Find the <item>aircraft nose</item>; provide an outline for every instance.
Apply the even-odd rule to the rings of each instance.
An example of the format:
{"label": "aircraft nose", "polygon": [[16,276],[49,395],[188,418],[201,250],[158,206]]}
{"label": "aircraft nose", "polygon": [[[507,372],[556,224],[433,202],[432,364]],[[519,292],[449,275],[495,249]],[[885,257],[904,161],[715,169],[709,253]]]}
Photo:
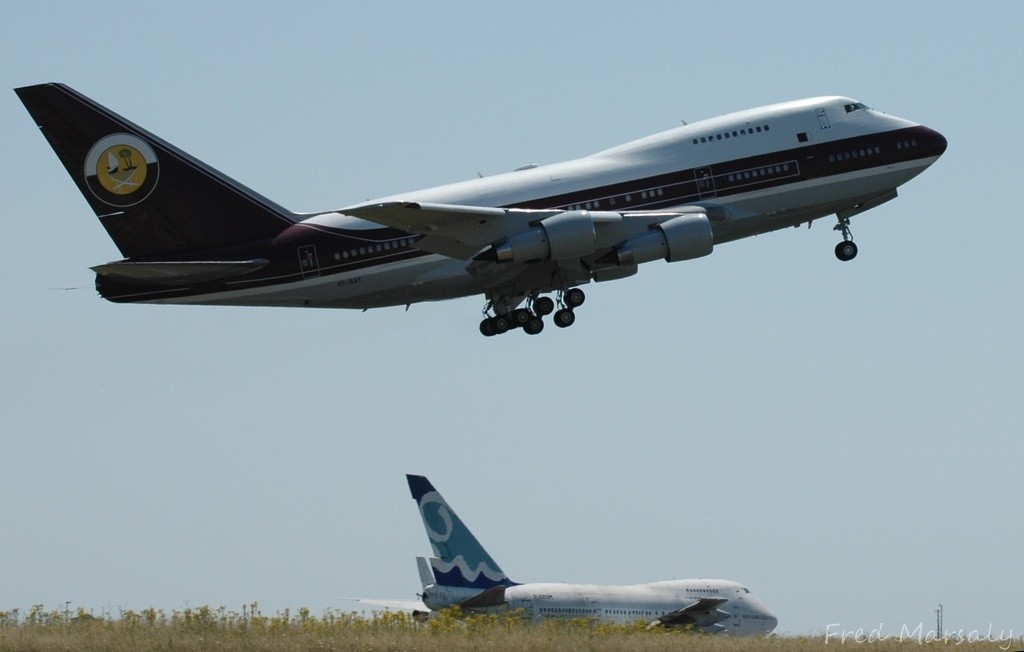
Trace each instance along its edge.
{"label": "aircraft nose", "polygon": [[778,626],[778,620],[770,610],[762,603],[757,606],[757,611],[759,615],[759,623],[762,633],[767,634],[771,633]]}
{"label": "aircraft nose", "polygon": [[925,127],[924,140],[925,147],[930,155],[937,156],[941,156],[945,151],[947,147],[947,140],[942,134],[935,130]]}

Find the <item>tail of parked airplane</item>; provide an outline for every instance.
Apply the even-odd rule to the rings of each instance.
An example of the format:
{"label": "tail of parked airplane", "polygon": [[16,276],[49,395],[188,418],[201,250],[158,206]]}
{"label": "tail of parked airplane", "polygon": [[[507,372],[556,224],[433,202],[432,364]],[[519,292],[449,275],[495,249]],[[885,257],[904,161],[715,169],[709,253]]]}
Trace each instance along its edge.
{"label": "tail of parked airplane", "polygon": [[[122,254],[133,261],[178,261],[180,265],[159,270],[166,274],[211,273],[210,260],[234,266],[253,251],[245,244],[268,241],[296,221],[293,214],[63,84],[45,84],[14,89]],[[204,267],[190,270],[181,266],[180,261],[204,261]]]}
{"label": "tail of parked airplane", "polygon": [[[407,474],[408,484],[413,497],[417,504],[436,558],[430,560],[434,578],[437,585],[464,588],[486,589],[498,586],[510,586],[514,584],[485,550],[426,477]],[[420,567],[421,582],[428,578],[421,562]]]}

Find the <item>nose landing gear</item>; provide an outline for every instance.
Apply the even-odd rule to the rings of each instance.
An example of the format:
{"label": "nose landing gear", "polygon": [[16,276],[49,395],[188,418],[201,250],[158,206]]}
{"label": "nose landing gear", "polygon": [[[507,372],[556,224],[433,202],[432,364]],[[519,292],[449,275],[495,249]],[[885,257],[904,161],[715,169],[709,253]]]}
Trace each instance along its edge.
{"label": "nose landing gear", "polygon": [[833,229],[841,232],[844,240],[835,246],[835,256],[841,261],[849,261],[856,257],[858,250],[857,246],[853,241],[849,226],[849,217],[837,217],[838,223]]}

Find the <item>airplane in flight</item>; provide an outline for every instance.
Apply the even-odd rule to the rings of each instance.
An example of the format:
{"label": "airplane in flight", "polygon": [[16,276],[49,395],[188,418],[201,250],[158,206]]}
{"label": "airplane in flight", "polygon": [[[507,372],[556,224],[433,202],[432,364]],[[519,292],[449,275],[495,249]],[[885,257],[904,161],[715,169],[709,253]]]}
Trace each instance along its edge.
{"label": "airplane in flight", "polygon": [[[457,605],[465,612],[498,613],[522,609],[524,618],[533,621],[552,619],[582,619],[631,625],[640,619],[650,626],[691,627],[696,631],[732,635],[766,635],[776,627],[777,619],[757,597],[741,584],[728,580],[698,579],[673,580],[630,585],[569,584],[561,583],[518,583],[511,580],[487,552],[426,477],[407,474],[408,485],[419,510],[435,556],[429,559],[417,557],[422,589],[422,605],[434,611]],[[363,599],[365,603],[408,610],[419,607],[419,602]]]}
{"label": "airplane in flight", "polygon": [[834,215],[841,238],[834,255],[846,262],[858,254],[850,232],[850,218],[897,197],[897,188],[933,164],[947,148],[946,138],[926,126],[874,110],[846,96],[816,97],[745,110],[684,125],[581,158],[390,196],[325,212],[297,213],[287,210],[65,85],[52,83],[14,89],[124,257],[95,267],[98,294],[113,302],[370,309],[484,294],[482,334],[491,336],[519,328],[532,335],[542,332],[548,315],[558,328],[572,325],[586,296],[580,286],[635,275],[640,264],[657,260],[676,262],[710,255],[716,245]]}

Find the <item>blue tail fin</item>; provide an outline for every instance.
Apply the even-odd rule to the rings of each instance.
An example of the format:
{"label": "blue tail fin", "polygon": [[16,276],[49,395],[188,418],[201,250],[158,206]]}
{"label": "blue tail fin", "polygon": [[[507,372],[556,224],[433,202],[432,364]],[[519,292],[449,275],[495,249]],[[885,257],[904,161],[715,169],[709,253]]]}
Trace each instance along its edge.
{"label": "blue tail fin", "polygon": [[431,560],[436,583],[446,586],[485,589],[496,586],[510,586],[514,584],[485,550],[426,477],[407,474],[408,484],[413,497],[416,501],[436,558]]}

